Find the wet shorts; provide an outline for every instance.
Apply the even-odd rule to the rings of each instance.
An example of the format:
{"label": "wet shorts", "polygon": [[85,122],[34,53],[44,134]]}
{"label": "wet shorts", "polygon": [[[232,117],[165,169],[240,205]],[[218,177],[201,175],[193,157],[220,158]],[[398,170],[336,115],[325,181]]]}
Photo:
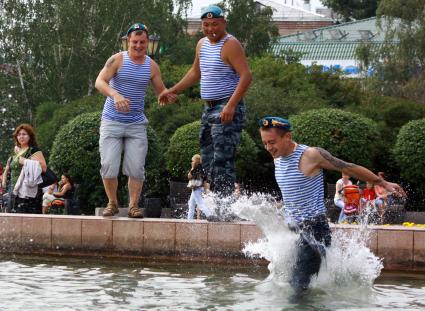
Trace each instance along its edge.
{"label": "wet shorts", "polygon": [[123,174],[143,181],[145,179],[144,170],[145,160],[148,148],[147,131],[147,122],[139,123],[124,123],[107,120],[102,120],[100,130],[99,148],[101,159],[101,166],[100,173],[103,178],[115,178],[118,176],[122,153],[124,150],[123,163]]}

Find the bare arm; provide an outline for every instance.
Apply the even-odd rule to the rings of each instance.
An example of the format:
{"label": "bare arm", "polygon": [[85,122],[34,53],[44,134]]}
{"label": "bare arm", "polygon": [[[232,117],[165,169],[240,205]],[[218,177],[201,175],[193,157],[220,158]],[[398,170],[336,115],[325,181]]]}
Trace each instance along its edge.
{"label": "bare arm", "polygon": [[71,185],[67,183],[67,184],[64,185],[60,191],[56,192],[55,192],[52,194],[56,197],[63,197],[66,193],[68,191],[71,189]]}
{"label": "bare arm", "polygon": [[158,96],[165,88],[165,86],[162,80],[161,75],[160,69],[158,65],[155,61],[151,60],[151,77],[152,85],[154,89],[155,95]]}
{"label": "bare arm", "polygon": [[103,68],[100,72],[96,80],[95,85],[96,89],[102,94],[110,97],[114,99],[115,106],[118,111],[123,112],[129,112],[129,105],[130,101],[122,96],[119,92],[114,89],[109,85],[109,81],[111,80],[121,67],[123,59],[122,53],[117,53],[109,58]]}
{"label": "bare arm", "polygon": [[237,72],[240,77],[238,84],[235,90],[228,103],[229,106],[234,107],[236,106],[246,93],[251,83],[252,79],[252,73],[250,72],[244,50],[242,46],[239,41],[234,38],[231,38],[224,44],[223,49],[223,61],[229,65]]}
{"label": "bare arm", "polygon": [[166,89],[162,91],[158,98],[161,105],[166,104],[170,102],[170,93],[175,95],[192,86],[199,81],[201,76],[200,72],[199,55],[200,48],[204,39],[198,41],[196,49],[195,58],[192,66],[182,79],[176,84],[168,90]]}
{"label": "bare arm", "polygon": [[362,166],[344,161],[333,156],[331,153],[324,149],[317,146],[312,153],[312,157],[317,164],[318,167],[320,168],[339,171],[357,179],[370,182],[377,185],[380,185],[384,188],[389,192],[393,192],[401,196],[406,196],[404,190],[397,184],[386,181],[376,175],[372,172],[366,168]]}

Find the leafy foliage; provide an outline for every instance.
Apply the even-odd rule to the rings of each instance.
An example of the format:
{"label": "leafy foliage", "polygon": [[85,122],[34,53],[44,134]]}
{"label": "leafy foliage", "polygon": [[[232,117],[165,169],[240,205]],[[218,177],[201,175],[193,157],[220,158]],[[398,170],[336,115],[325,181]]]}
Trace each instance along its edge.
{"label": "leafy foliage", "polygon": [[17,125],[24,122],[28,122],[27,114],[21,112],[27,110],[21,89],[16,86],[17,80],[15,76],[0,72],[0,163],[5,163],[8,157],[11,153],[13,149],[14,143],[12,136],[13,131]]}
{"label": "leafy foliage", "polygon": [[[84,212],[88,214],[93,214],[95,207],[104,205],[105,201],[105,196],[101,177],[99,173],[100,165],[100,158],[98,146],[100,121],[100,112],[90,112],[76,117],[60,129],[54,141],[49,161],[49,165],[58,173],[68,172],[76,183],[81,185],[80,198]],[[146,162],[146,195],[155,195],[163,192],[166,187],[166,180],[164,172],[163,150],[161,145],[158,141],[152,128],[148,128],[148,141],[149,147]],[[120,197],[126,197],[125,182],[125,178],[120,178],[121,185],[120,190]]]}
{"label": "leafy foliage", "polygon": [[294,128],[293,135],[295,141],[312,146],[321,147],[328,151],[333,155],[343,160],[371,168],[374,164],[373,160],[378,152],[378,148],[377,143],[380,139],[377,125],[371,120],[360,115],[336,109],[319,109],[317,110],[312,110],[290,117],[292,123]]}
{"label": "leafy foliage", "polygon": [[104,97],[98,94],[93,96],[87,96],[64,105],[48,102],[42,104],[37,107],[35,120],[37,125],[38,142],[45,155],[49,155],[56,135],[60,129],[72,119],[79,115],[88,112],[99,111],[103,108]]}
{"label": "leafy foliage", "polygon": [[[166,161],[166,165],[171,177],[180,180],[187,180],[187,173],[190,167],[191,157],[195,154],[200,153],[199,134],[201,124],[200,121],[195,121],[178,128],[171,138],[169,146],[165,156]],[[252,164],[256,162],[256,158],[258,150],[254,142],[249,135],[244,130],[242,133],[240,146],[237,150],[236,161],[235,165],[238,180],[244,180],[249,176],[255,174],[252,169]]]}
{"label": "leafy foliage", "polygon": [[343,17],[343,19],[347,21],[351,19],[362,19],[374,16],[376,15],[376,12],[379,2],[384,2],[386,1],[374,0],[363,1],[355,0],[322,0],[322,3]]}
{"label": "leafy foliage", "polygon": [[[154,32],[160,35],[163,42],[167,42],[169,50],[184,57],[184,53],[177,53],[173,46],[181,43],[180,39],[188,40],[183,32],[184,20],[181,18],[192,1],[186,0],[171,0],[153,1],[149,0],[97,1],[88,1],[30,0],[26,1],[16,0],[0,2],[0,30],[2,41],[0,55],[4,56],[4,62],[18,66],[23,83],[23,94],[33,110],[38,103],[47,101],[56,102],[66,102],[94,92],[94,80],[108,58],[120,49],[120,38],[129,25],[137,21],[142,21]],[[137,11],[133,8],[144,8]],[[179,10],[175,10],[177,4]]]}
{"label": "leafy foliage", "polygon": [[263,6],[259,7],[257,2],[253,0],[226,0],[228,13],[227,16],[227,30],[237,38],[245,48],[246,52],[248,56],[257,56],[262,54],[269,49],[271,45],[278,37],[278,30],[272,21],[273,11],[271,7]]}
{"label": "leafy foliage", "polygon": [[397,162],[401,169],[401,175],[408,181],[416,185],[420,188],[424,189],[425,185],[425,163],[424,159],[425,155],[425,119],[410,121],[401,128],[396,141],[393,151]]}

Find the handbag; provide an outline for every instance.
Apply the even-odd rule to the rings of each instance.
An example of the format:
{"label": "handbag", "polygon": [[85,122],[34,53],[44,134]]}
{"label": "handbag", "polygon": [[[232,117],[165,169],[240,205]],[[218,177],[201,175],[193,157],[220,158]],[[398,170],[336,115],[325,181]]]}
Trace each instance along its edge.
{"label": "handbag", "polygon": [[58,182],[58,179],[55,173],[49,168],[47,168],[46,172],[42,172],[41,175],[43,181],[39,184],[39,188],[43,188],[49,186]]}

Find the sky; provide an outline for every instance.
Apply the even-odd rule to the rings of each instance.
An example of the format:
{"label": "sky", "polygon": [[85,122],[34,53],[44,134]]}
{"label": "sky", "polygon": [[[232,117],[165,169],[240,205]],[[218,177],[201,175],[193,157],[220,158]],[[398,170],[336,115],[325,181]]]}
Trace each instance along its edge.
{"label": "sky", "polygon": [[[201,9],[201,8],[209,5],[210,4],[214,4],[220,2],[220,0],[192,0],[192,4],[193,8],[192,7],[192,12],[187,15],[190,17],[195,17],[199,15],[200,15]],[[320,0],[310,0],[310,5],[313,12],[315,12],[316,8],[323,7],[323,6]],[[284,1],[280,0],[272,0],[278,3],[284,3]],[[304,1],[298,0],[294,0],[294,2],[298,2],[301,3]],[[289,3],[293,0],[287,0],[287,3]]]}

